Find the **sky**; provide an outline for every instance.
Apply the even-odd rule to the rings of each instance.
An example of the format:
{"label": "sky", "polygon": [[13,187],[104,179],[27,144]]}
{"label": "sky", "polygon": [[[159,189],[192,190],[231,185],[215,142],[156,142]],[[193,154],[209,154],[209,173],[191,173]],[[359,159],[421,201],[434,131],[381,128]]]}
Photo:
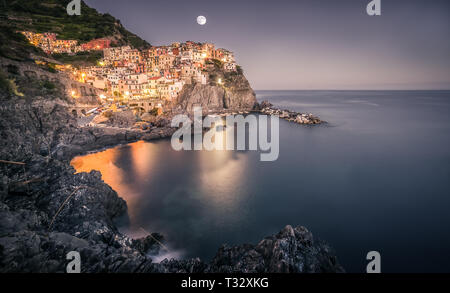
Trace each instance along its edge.
{"label": "sky", "polygon": [[[337,90],[386,89],[450,89],[450,0],[381,0],[381,16],[368,16],[365,9],[370,0],[217,0],[84,0],[87,4],[103,13],[109,13],[119,19],[126,28],[154,45],[163,45],[190,40],[201,42],[210,42],[234,52],[237,60],[254,89],[259,90],[333,89]],[[196,17],[203,14],[207,19],[207,24],[203,26],[196,24]]]}

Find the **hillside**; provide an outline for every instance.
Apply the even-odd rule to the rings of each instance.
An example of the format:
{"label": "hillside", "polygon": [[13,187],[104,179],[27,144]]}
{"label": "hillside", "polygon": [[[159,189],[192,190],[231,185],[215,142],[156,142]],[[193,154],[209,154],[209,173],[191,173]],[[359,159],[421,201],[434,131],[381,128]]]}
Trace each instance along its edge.
{"label": "hillside", "polygon": [[49,32],[57,33],[59,39],[68,39],[77,40],[82,43],[95,39],[107,37],[111,39],[115,45],[131,45],[136,48],[143,48],[151,46],[146,41],[125,29],[119,20],[108,14],[102,14],[91,8],[82,1],[81,16],[69,16],[66,11],[66,7],[70,0],[8,0],[6,1],[0,1],[0,25],[10,27],[16,30],[25,30],[38,33]]}
{"label": "hillside", "polygon": [[32,53],[36,55],[42,55],[46,54],[43,51],[29,43],[25,36],[19,33],[16,33],[13,27],[4,23],[0,23],[0,57],[5,57],[5,58],[17,61],[26,61],[30,60],[30,54]]}

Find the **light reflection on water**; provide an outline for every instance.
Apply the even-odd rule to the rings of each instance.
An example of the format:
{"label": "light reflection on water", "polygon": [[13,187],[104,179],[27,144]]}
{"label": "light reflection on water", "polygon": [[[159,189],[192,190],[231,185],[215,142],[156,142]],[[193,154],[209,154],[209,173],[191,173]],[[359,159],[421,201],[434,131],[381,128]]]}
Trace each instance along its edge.
{"label": "light reflection on water", "polygon": [[213,256],[221,244],[256,243],[264,237],[277,232],[287,224],[304,225],[316,236],[328,242],[336,249],[339,260],[349,272],[364,272],[367,263],[365,257],[369,250],[381,251],[383,272],[449,272],[450,222],[450,92],[368,92],[270,91],[258,93],[259,99],[268,99],[275,105],[297,111],[314,113],[331,124],[326,127],[303,127],[280,120],[280,156],[276,162],[261,162],[258,152],[208,151],[172,151],[169,139],[147,143],[139,142],[76,158],[71,162],[77,171],[99,170],[104,180],[126,200],[129,208],[130,224],[120,228],[133,236],[144,236],[141,227],[150,232],[159,232],[167,236],[171,249],[184,251],[187,257],[200,257],[207,260]]}
{"label": "light reflection on water", "polygon": [[[77,172],[89,172],[96,169],[102,173],[102,179],[114,189],[127,202],[129,221],[126,226],[121,227],[122,231],[133,237],[141,237],[145,235],[144,230],[155,232],[162,232],[170,237],[170,227],[182,223],[186,226],[186,234],[190,228],[193,232],[204,224],[201,214],[214,215],[218,218],[228,217],[229,221],[220,221],[228,225],[239,222],[239,213],[230,214],[239,209],[239,203],[246,196],[245,187],[248,157],[243,152],[237,153],[230,151],[208,151],[192,153],[193,158],[187,159],[178,152],[171,150],[169,142],[165,141],[151,143],[137,142],[74,158],[71,163]],[[163,194],[157,186],[161,184],[165,185],[164,189],[169,191]],[[184,186],[175,182],[186,181]],[[177,217],[181,210],[183,215]],[[196,172],[189,172],[193,168]],[[164,148],[160,147],[163,142]]]}

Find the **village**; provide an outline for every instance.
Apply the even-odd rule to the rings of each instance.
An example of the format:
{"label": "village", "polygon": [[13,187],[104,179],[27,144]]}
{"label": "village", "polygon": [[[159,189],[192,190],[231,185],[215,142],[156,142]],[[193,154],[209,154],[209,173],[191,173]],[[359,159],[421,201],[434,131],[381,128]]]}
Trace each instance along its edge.
{"label": "village", "polygon": [[[68,74],[71,80],[88,85],[94,90],[102,105],[94,108],[83,110],[81,117],[82,124],[94,123],[98,125],[110,120],[112,113],[127,112],[128,119],[118,119],[121,126],[132,124],[142,126],[130,115],[130,111],[138,116],[141,121],[155,121],[154,117],[173,111],[178,97],[184,86],[196,83],[205,85],[211,83],[215,85],[224,86],[224,80],[209,73],[211,68],[219,67],[221,71],[228,73],[241,71],[235,60],[233,52],[220,48],[216,49],[214,44],[188,41],[184,43],[176,43],[166,46],[155,46],[141,50],[126,46],[114,47],[109,39],[98,39],[82,44],[72,40],[58,40],[56,34],[48,33],[39,34],[30,32],[22,32],[32,44],[51,54],[67,54],[72,55],[82,52],[98,51],[104,53],[94,66],[77,67],[67,64],[56,65],[55,68]],[[269,115],[278,115],[281,119],[305,125],[321,124],[325,122],[310,114],[293,112],[276,108],[264,101],[260,106],[259,112]],[[83,87],[72,87],[67,90],[67,94],[76,100],[80,100],[88,91]]]}
{"label": "village", "polygon": [[[176,100],[184,85],[193,83],[208,84],[211,80],[207,69],[219,65],[224,72],[235,72],[239,70],[232,52],[225,49],[217,48],[212,43],[198,43],[190,41],[183,43],[176,43],[166,46],[156,46],[141,50],[126,46],[114,47],[109,39],[98,39],[82,44],[75,40],[60,40],[55,33],[45,33],[21,32],[33,45],[40,48],[48,54],[66,54],[73,55],[80,52],[103,51],[103,58],[98,61],[96,65],[85,67],[76,67],[66,64],[55,66],[58,70],[67,72],[73,80],[90,85],[98,90],[98,97],[102,100],[104,105],[103,109],[111,109],[116,111],[125,107],[147,113],[152,111],[157,115],[170,108]],[[75,99],[83,94],[71,88],[67,93]],[[219,85],[224,82],[219,78],[212,81]],[[96,109],[97,113],[102,109]]]}

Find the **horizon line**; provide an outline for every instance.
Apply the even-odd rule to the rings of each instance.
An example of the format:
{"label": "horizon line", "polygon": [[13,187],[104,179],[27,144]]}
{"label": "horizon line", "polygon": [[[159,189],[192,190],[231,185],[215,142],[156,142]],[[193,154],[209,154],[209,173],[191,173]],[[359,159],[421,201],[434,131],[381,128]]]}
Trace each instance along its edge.
{"label": "horizon line", "polygon": [[446,89],[254,89],[254,91],[450,91],[450,88]]}

